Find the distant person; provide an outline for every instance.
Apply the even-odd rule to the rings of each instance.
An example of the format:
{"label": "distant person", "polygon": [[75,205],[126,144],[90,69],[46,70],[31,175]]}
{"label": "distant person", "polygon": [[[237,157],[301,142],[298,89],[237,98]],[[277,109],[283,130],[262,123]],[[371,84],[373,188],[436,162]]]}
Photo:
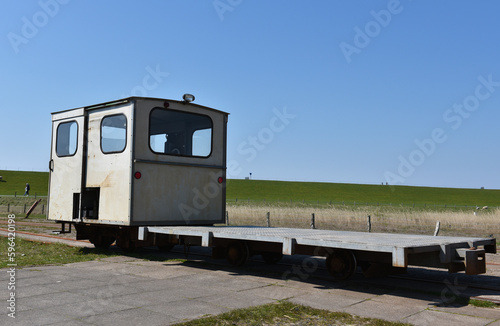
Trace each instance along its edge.
{"label": "distant person", "polygon": [[29,196],[30,187],[29,183],[26,183],[25,191],[24,196]]}

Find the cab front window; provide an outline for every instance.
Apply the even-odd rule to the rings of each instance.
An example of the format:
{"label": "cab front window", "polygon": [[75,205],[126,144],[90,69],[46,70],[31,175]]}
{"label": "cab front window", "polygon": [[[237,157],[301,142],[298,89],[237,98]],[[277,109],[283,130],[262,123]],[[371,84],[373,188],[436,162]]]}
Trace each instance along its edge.
{"label": "cab front window", "polygon": [[152,110],[150,117],[149,138],[149,144],[152,151],[157,154],[161,154],[178,156],[209,157],[212,151],[212,133],[213,123],[209,116],[161,108],[156,108]]}

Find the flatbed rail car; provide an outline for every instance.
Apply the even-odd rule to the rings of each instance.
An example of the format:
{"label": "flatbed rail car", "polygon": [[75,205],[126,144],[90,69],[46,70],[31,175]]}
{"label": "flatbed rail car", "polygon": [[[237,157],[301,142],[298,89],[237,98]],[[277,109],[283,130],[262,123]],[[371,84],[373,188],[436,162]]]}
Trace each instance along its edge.
{"label": "flatbed rail car", "polygon": [[66,232],[66,225],[75,227],[78,239],[88,239],[98,248],[106,248],[115,242],[121,249],[128,250],[143,246],[157,246],[162,250],[168,250],[175,244],[209,246],[216,257],[226,257],[232,264],[241,265],[253,254],[260,254],[266,262],[276,262],[284,255],[299,254],[325,256],[327,267],[335,278],[343,279],[352,276],[358,265],[369,270],[375,266],[390,267],[400,272],[410,265],[446,268],[451,272],[464,270],[469,274],[485,273],[485,252],[496,252],[495,239],[438,237],[275,228],[241,227],[213,227],[224,223],[226,207],[226,150],[228,113],[193,103],[194,96],[185,93],[182,101],[155,98],[135,97],[52,113],[52,136],[48,206],[47,219],[62,223],[61,232]]}
{"label": "flatbed rail car", "polygon": [[444,268],[451,272],[465,271],[469,275],[486,273],[486,253],[496,253],[496,240],[489,238],[457,237],[397,234],[369,233],[345,231],[259,227],[237,227],[221,226],[219,227],[140,227],[138,238],[143,240],[160,235],[169,237],[170,245],[179,244],[212,247],[216,257],[226,257],[233,265],[243,265],[252,254],[261,254],[265,261],[269,263],[278,261],[282,255],[298,254],[320,256],[326,256],[326,267],[335,279],[346,279],[352,276],[356,270],[358,264],[366,270],[375,266],[383,266],[386,271],[388,266],[392,268],[392,272],[403,272],[409,265],[418,266]]}

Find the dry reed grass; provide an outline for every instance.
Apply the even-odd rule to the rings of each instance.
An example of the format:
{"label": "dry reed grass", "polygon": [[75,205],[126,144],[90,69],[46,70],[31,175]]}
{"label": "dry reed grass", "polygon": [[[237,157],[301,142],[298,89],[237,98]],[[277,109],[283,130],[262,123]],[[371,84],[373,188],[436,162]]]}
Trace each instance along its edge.
{"label": "dry reed grass", "polygon": [[324,207],[320,208],[302,207],[292,207],[271,205],[267,206],[239,205],[228,205],[227,208],[230,225],[244,225],[267,226],[267,213],[269,212],[271,226],[276,227],[310,228],[311,216],[314,212],[316,228],[323,229],[358,231],[367,231],[367,216],[371,215],[371,232],[379,232],[433,235],[437,220],[441,225],[439,235],[487,237],[491,235],[500,235],[500,209],[480,211],[475,216],[473,210],[467,211],[436,211],[414,210],[407,208],[362,207],[358,208],[346,207]]}

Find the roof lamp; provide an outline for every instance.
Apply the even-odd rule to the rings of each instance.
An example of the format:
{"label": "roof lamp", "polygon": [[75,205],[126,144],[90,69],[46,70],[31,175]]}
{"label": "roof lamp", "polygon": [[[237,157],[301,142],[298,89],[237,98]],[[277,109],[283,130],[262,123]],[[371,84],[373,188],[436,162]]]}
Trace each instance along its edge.
{"label": "roof lamp", "polygon": [[187,103],[189,103],[195,100],[195,96],[191,94],[184,94],[183,96],[183,100]]}

